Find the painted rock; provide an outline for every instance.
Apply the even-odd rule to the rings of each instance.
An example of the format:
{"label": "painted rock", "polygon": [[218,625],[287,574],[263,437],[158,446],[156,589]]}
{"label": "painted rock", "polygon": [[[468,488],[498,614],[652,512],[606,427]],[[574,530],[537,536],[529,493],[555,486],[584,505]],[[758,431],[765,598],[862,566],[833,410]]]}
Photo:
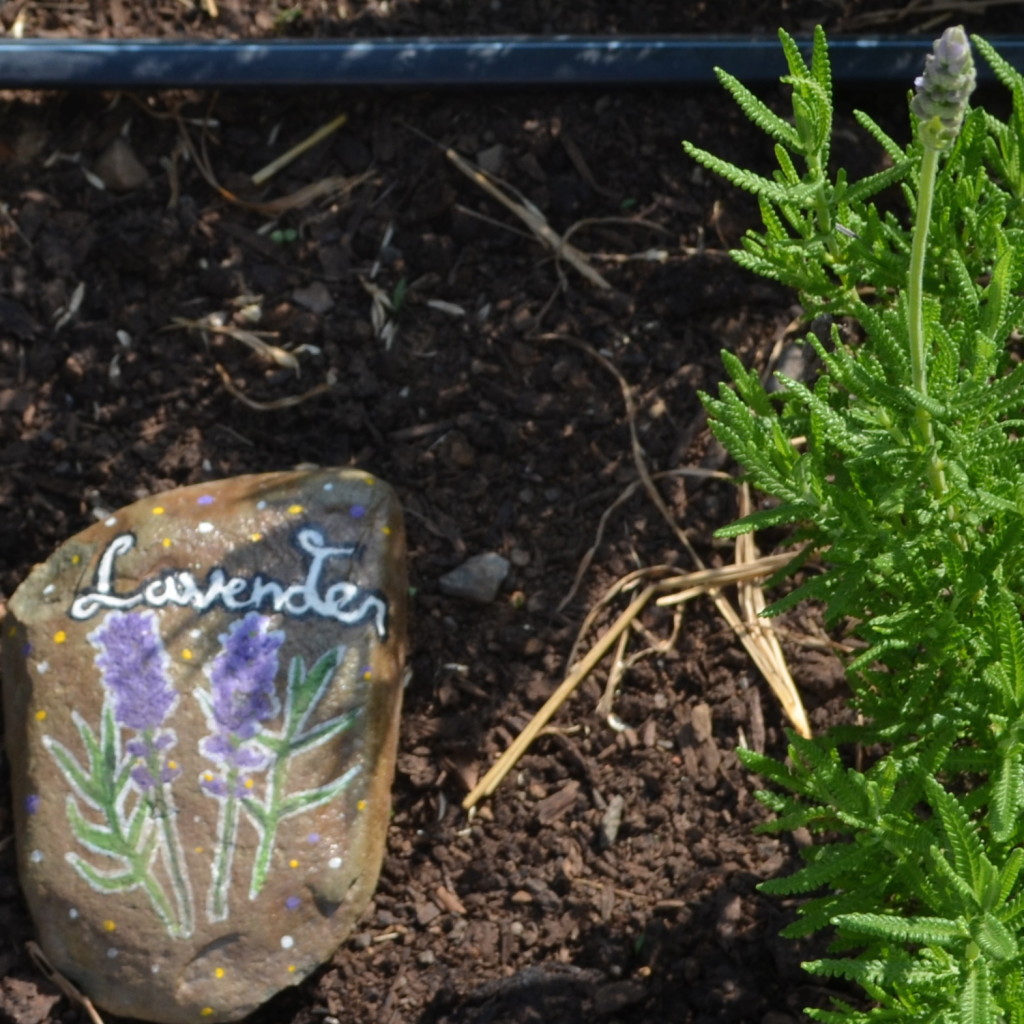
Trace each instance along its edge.
{"label": "painted rock", "polygon": [[328,959],[366,906],[377,880],[387,828],[401,693],[406,593],[402,515],[391,488],[364,472],[321,470],[241,477],[169,492],[133,504],[69,540],[16,591],[3,626],[4,701],[22,885],[46,955],[100,1006],[117,1015],[168,1023],[236,1020]]}

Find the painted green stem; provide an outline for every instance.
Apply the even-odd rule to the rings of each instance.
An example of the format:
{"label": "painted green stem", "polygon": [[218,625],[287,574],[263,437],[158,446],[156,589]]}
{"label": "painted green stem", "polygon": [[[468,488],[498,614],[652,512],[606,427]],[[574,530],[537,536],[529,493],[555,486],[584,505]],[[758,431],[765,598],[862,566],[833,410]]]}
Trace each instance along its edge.
{"label": "painted green stem", "polygon": [[267,876],[281,818],[279,807],[280,795],[286,784],[289,765],[287,757],[279,754],[275,759],[273,768],[267,780],[265,798],[265,815],[260,832],[260,840],[254,863],[249,894],[250,899],[255,898],[263,888]]}
{"label": "painted green stem", "polygon": [[211,921],[218,921],[226,919],[228,911],[228,894],[231,878],[231,869],[237,836],[238,814],[238,799],[236,792],[238,781],[238,771],[234,767],[226,775],[226,793],[221,805],[217,843],[217,851],[210,891],[209,916]]}
{"label": "painted green stem", "polygon": [[[924,296],[924,274],[928,237],[940,151],[925,144],[921,163],[917,212],[911,251],[908,285],[908,324],[913,388],[922,395],[927,396],[927,348],[924,324],[923,300]],[[915,413],[921,441],[930,449],[929,470],[929,481],[933,491],[940,496],[946,493],[947,487],[943,466],[935,450],[935,440],[931,414],[920,405]]]}
{"label": "painted green stem", "polygon": [[166,851],[166,862],[171,881],[178,913],[178,926],[175,932],[181,937],[190,937],[194,930],[194,914],[192,889],[185,863],[175,819],[177,813],[167,783],[161,779],[164,767],[155,753],[152,735],[147,731],[144,738],[149,755],[147,759],[147,767],[154,782],[152,805],[153,812],[159,820]]}

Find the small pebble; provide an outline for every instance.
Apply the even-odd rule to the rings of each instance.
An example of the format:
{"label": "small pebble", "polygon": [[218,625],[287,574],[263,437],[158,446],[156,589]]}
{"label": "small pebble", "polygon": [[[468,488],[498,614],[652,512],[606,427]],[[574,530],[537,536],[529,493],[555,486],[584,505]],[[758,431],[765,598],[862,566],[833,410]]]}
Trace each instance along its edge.
{"label": "small pebble", "polygon": [[321,315],[331,309],[334,305],[334,301],[328,289],[324,283],[319,281],[315,281],[306,287],[296,288],[292,293],[292,298],[295,303],[317,315]]}
{"label": "small pebble", "polygon": [[499,143],[480,151],[476,155],[476,162],[481,169],[490,174],[499,174],[504,166],[507,151],[505,146]]}
{"label": "small pebble", "polygon": [[439,585],[441,590],[445,595],[484,604],[493,602],[510,569],[509,561],[494,551],[473,556],[461,565],[440,578]]}
{"label": "small pebble", "polygon": [[148,180],[148,173],[135,154],[129,142],[119,137],[114,139],[103,153],[98,157],[93,166],[93,172],[109,190],[116,192],[130,192],[144,185]]}

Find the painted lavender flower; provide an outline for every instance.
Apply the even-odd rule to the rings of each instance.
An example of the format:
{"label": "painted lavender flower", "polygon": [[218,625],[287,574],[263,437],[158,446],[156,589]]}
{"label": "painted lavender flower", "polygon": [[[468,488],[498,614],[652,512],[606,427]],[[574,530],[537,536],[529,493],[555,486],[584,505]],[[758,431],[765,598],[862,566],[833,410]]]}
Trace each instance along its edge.
{"label": "painted lavender flower", "polygon": [[207,669],[212,693],[203,695],[203,708],[213,732],[201,741],[200,752],[219,765],[220,776],[211,778],[211,772],[202,773],[201,786],[213,795],[227,796],[229,779],[244,791],[248,773],[262,771],[268,766],[271,755],[264,746],[254,741],[264,722],[276,716],[281,708],[274,684],[278,669],[278,653],[284,639],[283,632],[271,629],[272,619],[252,611],[242,619],[231,624],[227,633],[220,635],[222,650]]}
{"label": "painted lavender flower", "polygon": [[[206,669],[211,689],[197,694],[210,731],[199,743],[200,753],[215,765],[200,775],[200,787],[220,803],[217,838],[207,912],[211,922],[226,919],[238,828],[243,813],[260,837],[251,869],[249,896],[253,900],[263,888],[270,867],[280,824],[288,818],[313,809],[339,797],[361,770],[357,762],[335,778],[309,790],[288,792],[288,778],[293,760],[354,726],[361,712],[358,707],[322,721],[314,720],[324,697],[330,689],[345,652],[344,647],[331,647],[309,668],[299,654],[290,661],[281,699],[276,682],[284,633],[273,628],[273,619],[251,611],[218,637],[222,648]],[[280,717],[279,729],[268,729],[269,722]],[[252,775],[264,773],[258,788]]]}
{"label": "painted lavender flower", "polygon": [[284,640],[283,632],[271,628],[273,619],[252,611],[229,626],[227,633],[219,635],[221,650],[206,669],[211,691],[197,694],[211,732],[199,743],[202,755],[215,763],[216,769],[202,772],[199,783],[205,792],[221,801],[216,855],[208,904],[208,915],[213,922],[227,917],[227,901],[239,814],[239,799],[253,788],[252,774],[267,769],[273,758],[272,751],[258,739],[264,723],[279,713],[280,705],[275,686],[280,648]]}
{"label": "painted lavender flower", "polygon": [[177,702],[177,695],[169,680],[170,660],[159,636],[156,615],[151,612],[112,612],[87,638],[98,651],[95,661],[101,672],[102,682],[113,702],[114,717],[117,724],[135,730],[139,736],[128,742],[125,749],[138,760],[131,772],[131,778],[141,791],[150,792],[180,776],[180,769],[166,758],[166,752],[176,743],[172,730],[159,731]]}
{"label": "painted lavender flower", "polygon": [[[166,723],[178,700],[170,680],[170,661],[159,634],[157,615],[150,611],[116,612],[109,613],[87,639],[97,652],[95,659],[104,693],[99,735],[76,710],[72,716],[87,756],[84,764],[65,745],[47,735],[43,741],[72,787],[66,807],[73,834],[87,850],[111,859],[117,869],[108,871],[72,851],[67,860],[96,891],[110,894],[142,887],[171,935],[187,937],[194,928],[193,897],[178,831],[171,784],[182,773],[168,755],[177,738]],[[173,897],[169,900],[165,887],[153,870],[158,861],[163,864]],[[82,803],[103,815],[101,824],[87,818]],[[124,729],[130,730],[130,739],[121,743]],[[139,794],[133,802],[129,796],[133,789]]]}

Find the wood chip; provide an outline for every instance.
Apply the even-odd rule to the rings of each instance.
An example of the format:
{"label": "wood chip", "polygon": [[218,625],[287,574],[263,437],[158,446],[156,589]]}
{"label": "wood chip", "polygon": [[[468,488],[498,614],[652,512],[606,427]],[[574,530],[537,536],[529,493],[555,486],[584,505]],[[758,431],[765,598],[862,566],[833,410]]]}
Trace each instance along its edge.
{"label": "wood chip", "polygon": [[560,817],[574,805],[580,790],[580,783],[575,780],[571,780],[560,790],[538,802],[537,807],[537,818],[541,825],[549,825]]}
{"label": "wood chip", "polygon": [[465,916],[467,912],[465,907],[459,898],[458,895],[443,885],[439,885],[436,889],[434,895],[435,901],[448,913]]}

